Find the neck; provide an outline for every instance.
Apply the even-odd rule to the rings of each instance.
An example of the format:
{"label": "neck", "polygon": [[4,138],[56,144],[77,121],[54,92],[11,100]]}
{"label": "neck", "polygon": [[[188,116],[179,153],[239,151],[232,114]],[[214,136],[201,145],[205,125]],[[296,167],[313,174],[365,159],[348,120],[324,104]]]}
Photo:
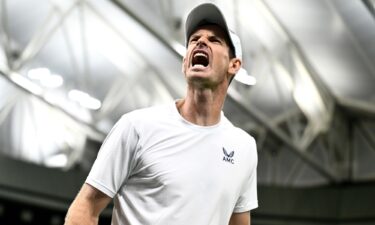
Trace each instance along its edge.
{"label": "neck", "polygon": [[224,102],[226,95],[226,90],[199,89],[195,88],[189,87],[187,93],[186,98],[176,103],[181,116],[190,122],[202,126],[210,126],[219,123],[220,119],[221,112]]}

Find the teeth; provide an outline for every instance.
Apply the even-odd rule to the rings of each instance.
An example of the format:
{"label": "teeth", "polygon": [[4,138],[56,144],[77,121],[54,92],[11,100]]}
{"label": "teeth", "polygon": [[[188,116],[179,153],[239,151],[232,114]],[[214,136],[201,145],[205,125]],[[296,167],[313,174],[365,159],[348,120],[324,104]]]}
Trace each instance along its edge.
{"label": "teeth", "polygon": [[208,57],[203,53],[198,52],[198,53],[195,54],[194,57]]}

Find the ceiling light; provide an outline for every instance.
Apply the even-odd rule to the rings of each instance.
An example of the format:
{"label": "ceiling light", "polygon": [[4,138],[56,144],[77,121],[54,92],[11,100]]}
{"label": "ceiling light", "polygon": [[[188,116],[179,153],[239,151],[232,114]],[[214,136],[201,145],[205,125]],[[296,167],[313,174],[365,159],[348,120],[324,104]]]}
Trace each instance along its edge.
{"label": "ceiling light", "polygon": [[27,76],[31,79],[36,80],[40,80],[45,78],[46,77],[50,76],[51,72],[50,71],[48,68],[36,68],[34,69],[30,69],[27,74]]}
{"label": "ceiling light", "polygon": [[63,83],[63,78],[59,75],[55,74],[51,74],[51,71],[47,68],[45,68],[41,67],[43,68],[38,68],[30,69],[27,74],[27,75],[30,79],[39,81],[42,86],[49,88],[55,88],[60,87]]}
{"label": "ceiling light", "polygon": [[60,75],[52,74],[40,80],[41,84],[46,87],[51,88],[55,88],[60,87],[63,83],[63,79]]}
{"label": "ceiling light", "polygon": [[83,107],[90,109],[95,110],[99,109],[101,106],[101,102],[97,99],[82,91],[76,90],[75,89],[70,91],[69,91],[68,95],[71,100],[75,101],[80,105]]}

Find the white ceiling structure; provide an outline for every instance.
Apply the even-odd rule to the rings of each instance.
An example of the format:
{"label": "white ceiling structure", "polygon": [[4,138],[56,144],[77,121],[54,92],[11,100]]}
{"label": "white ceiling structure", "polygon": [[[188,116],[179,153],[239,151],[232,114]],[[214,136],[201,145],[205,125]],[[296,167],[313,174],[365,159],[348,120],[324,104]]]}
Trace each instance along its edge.
{"label": "white ceiling structure", "polygon": [[[181,68],[184,45],[183,27],[186,16],[190,9],[204,1],[138,0],[0,0],[0,152],[18,159],[29,161],[42,165],[67,169],[78,166],[87,169],[95,156],[98,143],[102,142],[110,129],[122,114],[138,108],[165,103],[184,96],[185,83]],[[213,1],[222,9],[230,25],[241,36],[244,58],[244,67],[256,80],[256,85],[248,86],[238,82],[231,84],[224,111],[233,122],[257,138],[259,156],[258,179],[262,184],[295,185],[310,185],[343,182],[361,182],[375,179],[375,0],[217,0]]]}

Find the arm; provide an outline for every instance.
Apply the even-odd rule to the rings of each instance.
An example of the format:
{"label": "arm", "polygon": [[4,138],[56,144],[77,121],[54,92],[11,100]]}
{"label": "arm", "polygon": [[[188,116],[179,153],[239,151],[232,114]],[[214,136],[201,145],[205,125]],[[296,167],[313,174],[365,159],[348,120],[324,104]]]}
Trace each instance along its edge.
{"label": "arm", "polygon": [[250,212],[246,211],[248,212],[238,213],[233,213],[230,219],[229,224],[230,225],[250,225]]}
{"label": "arm", "polygon": [[95,188],[85,183],[75,199],[69,209],[65,219],[65,225],[93,225],[98,223],[99,216],[101,212],[108,204],[111,200],[111,198]]}

